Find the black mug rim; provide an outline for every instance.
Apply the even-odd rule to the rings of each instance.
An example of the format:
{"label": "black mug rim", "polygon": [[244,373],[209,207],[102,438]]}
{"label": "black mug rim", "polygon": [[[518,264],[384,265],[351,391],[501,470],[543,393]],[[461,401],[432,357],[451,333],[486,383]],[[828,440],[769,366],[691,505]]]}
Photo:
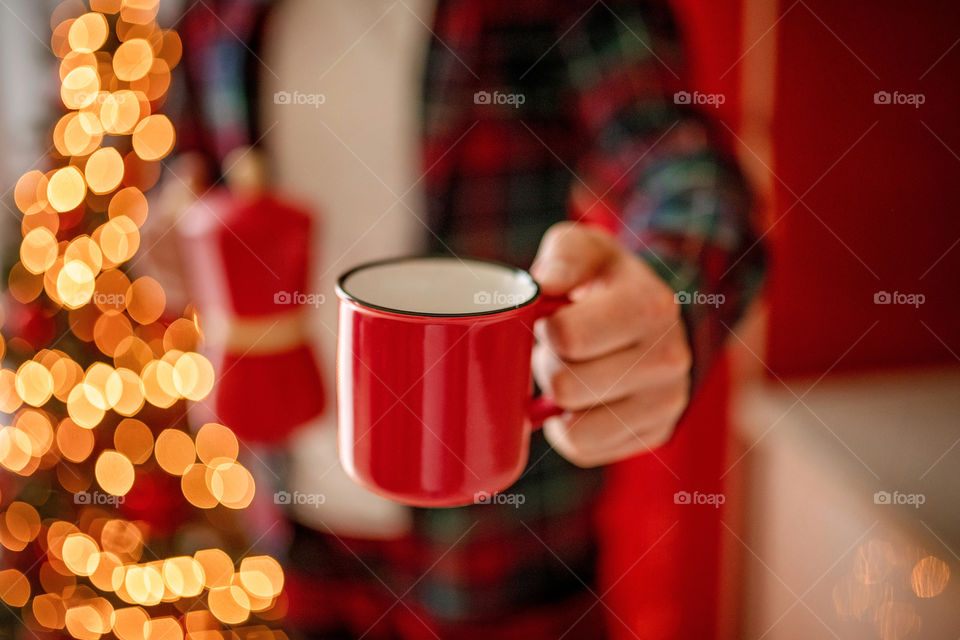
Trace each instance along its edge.
{"label": "black mug rim", "polygon": [[[493,316],[511,312],[531,305],[537,301],[541,294],[541,290],[537,282],[527,270],[494,260],[470,257],[464,258],[443,254],[432,254],[421,256],[406,256],[381,259],[360,264],[341,274],[337,280],[336,289],[338,296],[363,307],[408,317],[447,318],[463,318]],[[375,267],[402,263],[406,262],[439,259],[486,264],[507,269],[516,274],[526,275],[534,286],[533,294],[521,304],[491,310],[459,313],[440,313],[412,311],[375,304],[360,298],[348,292],[344,286],[349,277],[360,271]]]}

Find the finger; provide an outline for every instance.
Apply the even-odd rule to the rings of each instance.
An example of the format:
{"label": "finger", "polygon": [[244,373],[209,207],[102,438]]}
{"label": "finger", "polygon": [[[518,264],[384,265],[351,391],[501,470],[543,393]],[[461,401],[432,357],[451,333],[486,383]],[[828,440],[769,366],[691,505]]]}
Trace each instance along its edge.
{"label": "finger", "polygon": [[543,341],[562,358],[569,361],[589,360],[624,348],[634,343],[644,341],[652,343],[680,318],[679,307],[676,303],[671,289],[647,266],[636,259],[628,258],[617,262],[603,281],[586,291],[574,301],[538,322],[535,328],[538,338]]}
{"label": "finger", "polygon": [[595,359],[583,362],[566,362],[542,343],[535,347],[533,358],[533,372],[538,385],[557,404],[567,410],[582,410],[601,403],[619,400],[644,388],[680,380],[689,375],[691,356],[683,327],[678,322],[652,343],[643,342]]}
{"label": "finger", "polygon": [[536,258],[530,271],[546,295],[563,295],[596,276],[609,262],[617,257],[619,249],[614,238],[604,231],[583,224],[571,222],[562,222],[552,226],[544,235]]}
{"label": "finger", "polygon": [[668,441],[687,402],[687,384],[683,383],[633,395],[620,401],[594,407],[585,411],[573,412],[547,420],[543,428],[545,436],[550,443],[564,458],[581,467],[591,467],[621,460],[633,455],[655,449]]}

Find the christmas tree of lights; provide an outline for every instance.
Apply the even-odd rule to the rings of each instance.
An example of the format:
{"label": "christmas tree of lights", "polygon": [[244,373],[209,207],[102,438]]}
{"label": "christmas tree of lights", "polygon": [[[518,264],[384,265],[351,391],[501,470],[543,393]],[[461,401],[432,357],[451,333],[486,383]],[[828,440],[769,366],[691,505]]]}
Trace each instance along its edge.
{"label": "christmas tree of lights", "polygon": [[55,169],[25,173],[14,187],[14,199],[22,215],[18,261],[10,269],[1,326],[10,339],[0,336],[0,412],[10,417],[0,430],[0,541],[4,568],[0,572],[0,597],[20,629],[92,640],[111,634],[122,640],[211,640],[284,635],[266,626],[284,613],[283,572],[275,558],[250,554],[237,517],[254,499],[255,479],[239,459],[241,445],[229,427],[209,422],[193,432],[185,424],[190,403],[205,399],[215,384],[214,368],[200,352],[203,336],[198,315],[191,307],[171,320],[162,286],[148,275],[131,279],[126,271],[139,250],[149,206],[145,193],[158,180],[162,161],[174,148],[175,130],[169,119],[160,112],[182,50],[177,33],[157,27],[158,0],[91,0],[80,14],[70,4],[69,15],[54,14],[51,48],[59,59],[60,97],[66,110],[52,131]]}

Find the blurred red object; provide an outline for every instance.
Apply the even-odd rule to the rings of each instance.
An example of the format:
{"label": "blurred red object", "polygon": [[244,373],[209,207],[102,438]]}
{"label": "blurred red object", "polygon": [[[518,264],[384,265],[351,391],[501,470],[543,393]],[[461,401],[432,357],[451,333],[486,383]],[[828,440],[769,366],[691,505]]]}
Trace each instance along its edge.
{"label": "blurred red object", "polygon": [[315,357],[307,336],[306,303],[323,302],[323,297],[307,293],[312,219],[308,212],[267,192],[239,193],[224,188],[215,190],[191,206],[176,225],[191,294],[198,306],[210,358],[217,372],[217,381],[205,404],[215,420],[231,427],[243,440],[261,442],[279,442],[294,429],[320,414],[325,405],[325,395]]}
{"label": "blurred red object", "polygon": [[[35,301],[25,304],[19,302],[8,294],[3,299],[3,312],[5,333],[11,337],[10,346],[12,350],[37,351],[49,346],[56,339],[57,327],[51,310],[44,308],[43,304]],[[22,349],[24,341],[27,346]]]}

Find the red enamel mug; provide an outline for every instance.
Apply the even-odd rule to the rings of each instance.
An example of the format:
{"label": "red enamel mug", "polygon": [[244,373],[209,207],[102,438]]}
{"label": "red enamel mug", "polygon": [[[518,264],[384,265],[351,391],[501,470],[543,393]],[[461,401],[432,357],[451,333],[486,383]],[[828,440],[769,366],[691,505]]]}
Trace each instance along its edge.
{"label": "red enamel mug", "polygon": [[338,280],[339,316],[337,375],[339,456],[344,469],[357,483],[384,497],[413,506],[438,507],[469,504],[510,486],[519,478],[527,462],[530,432],[546,418],[560,412],[547,398],[532,399],[531,353],[534,344],[533,323],[567,301],[541,296],[538,285],[526,271],[494,262],[450,257],[397,258],[366,264],[348,271]]}

